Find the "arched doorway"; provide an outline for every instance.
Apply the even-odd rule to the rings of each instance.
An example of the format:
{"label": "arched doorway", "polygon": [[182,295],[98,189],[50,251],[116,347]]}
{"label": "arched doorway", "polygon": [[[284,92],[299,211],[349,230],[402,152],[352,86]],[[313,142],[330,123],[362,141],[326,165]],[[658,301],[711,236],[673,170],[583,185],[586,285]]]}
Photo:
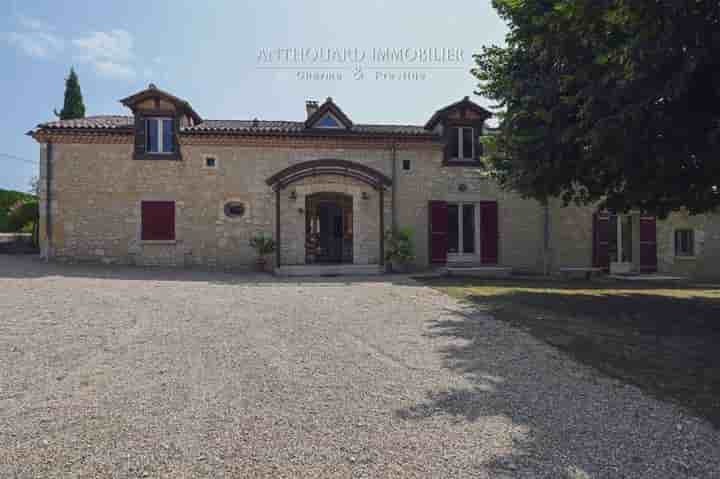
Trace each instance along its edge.
{"label": "arched doorway", "polygon": [[[350,262],[356,264],[384,264],[384,191],[392,186],[392,180],[382,172],[363,164],[341,159],[317,159],[294,164],[270,176],[265,182],[275,191],[275,215],[276,269],[285,264],[292,265],[323,262]],[[308,229],[312,234],[313,222],[308,218],[317,218],[317,236],[310,237],[307,233]],[[291,205],[299,199],[304,208]],[[289,194],[282,194],[287,188],[293,188]],[[326,226],[322,231],[320,225],[321,220]],[[310,205],[306,200],[312,196]],[[321,193],[327,196],[313,196]],[[316,210],[311,215],[308,210]],[[368,187],[374,191],[366,191]]]}
{"label": "arched doorway", "polygon": [[353,201],[352,196],[341,193],[331,193],[323,192],[313,194],[306,197],[306,222],[305,226],[306,236],[305,250],[306,250],[306,264],[327,263],[353,263]]}

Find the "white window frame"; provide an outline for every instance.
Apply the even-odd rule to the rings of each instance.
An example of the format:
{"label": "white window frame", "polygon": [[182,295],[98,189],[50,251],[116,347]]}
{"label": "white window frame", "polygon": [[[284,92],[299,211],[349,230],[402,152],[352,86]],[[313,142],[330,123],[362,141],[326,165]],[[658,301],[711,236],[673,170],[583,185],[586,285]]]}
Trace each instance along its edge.
{"label": "white window frame", "polygon": [[[462,126],[452,127],[457,129],[458,153],[459,156],[451,159],[457,161],[475,161],[475,128],[473,127]],[[465,156],[463,149],[463,130],[470,129],[471,130],[472,146],[471,156]]]}
{"label": "white window frame", "polygon": [[[163,129],[164,121],[168,120],[172,121],[173,119],[169,117],[145,117],[145,133],[146,153],[152,154],[165,155],[170,155],[176,153],[173,151],[164,151],[164,133]],[[158,151],[155,151],[147,149],[149,134],[149,130],[148,121],[157,121],[158,143]]]}
{"label": "white window frame", "polygon": [[[457,205],[458,209],[458,252],[452,252],[448,251],[448,260],[475,260],[480,258],[480,244],[481,240],[480,235],[480,202],[447,202],[448,206],[453,205]],[[464,205],[474,205],[474,211],[475,233],[474,242],[475,244],[474,253],[464,253],[463,232],[462,210]]]}

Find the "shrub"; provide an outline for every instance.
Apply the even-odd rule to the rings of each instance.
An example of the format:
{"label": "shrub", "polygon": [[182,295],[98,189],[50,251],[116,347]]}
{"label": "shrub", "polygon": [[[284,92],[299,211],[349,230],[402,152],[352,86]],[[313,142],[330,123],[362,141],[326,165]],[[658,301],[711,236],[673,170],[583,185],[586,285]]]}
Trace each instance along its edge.
{"label": "shrub", "polygon": [[257,253],[260,258],[272,254],[275,250],[275,243],[274,239],[270,236],[263,233],[259,233],[250,239],[250,245]]}
{"label": "shrub", "polygon": [[385,236],[387,247],[384,260],[396,262],[400,264],[405,264],[409,263],[415,259],[415,253],[413,239],[414,234],[412,228],[401,228],[396,231],[388,230]]}

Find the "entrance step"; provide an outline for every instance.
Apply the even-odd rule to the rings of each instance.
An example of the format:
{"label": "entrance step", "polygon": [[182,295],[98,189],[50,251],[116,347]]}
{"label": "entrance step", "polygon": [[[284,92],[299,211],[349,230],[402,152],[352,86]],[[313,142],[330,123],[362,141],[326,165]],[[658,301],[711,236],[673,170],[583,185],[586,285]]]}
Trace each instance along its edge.
{"label": "entrance step", "polygon": [[279,276],[293,277],[300,276],[324,277],[341,276],[358,276],[377,275],[382,274],[383,269],[378,264],[372,265],[339,264],[335,265],[292,265],[282,266],[274,270],[274,273]]}
{"label": "entrance step", "polygon": [[449,276],[469,276],[476,277],[499,278],[509,277],[512,273],[512,269],[508,267],[467,265],[448,265],[446,269]]}

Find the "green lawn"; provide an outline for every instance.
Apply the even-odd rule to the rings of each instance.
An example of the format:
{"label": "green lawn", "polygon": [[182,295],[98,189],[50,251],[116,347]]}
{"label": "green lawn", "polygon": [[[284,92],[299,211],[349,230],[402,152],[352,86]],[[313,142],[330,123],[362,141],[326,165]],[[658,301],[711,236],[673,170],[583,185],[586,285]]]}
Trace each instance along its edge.
{"label": "green lawn", "polygon": [[720,427],[720,287],[642,284],[626,282],[590,281],[563,282],[548,280],[484,280],[447,278],[428,280],[428,284],[458,298],[471,302],[478,310],[492,314],[495,318],[524,329],[536,337],[568,353],[578,360],[590,365],[607,374],[637,385],[651,394],[682,404],[709,419],[716,427]]}

